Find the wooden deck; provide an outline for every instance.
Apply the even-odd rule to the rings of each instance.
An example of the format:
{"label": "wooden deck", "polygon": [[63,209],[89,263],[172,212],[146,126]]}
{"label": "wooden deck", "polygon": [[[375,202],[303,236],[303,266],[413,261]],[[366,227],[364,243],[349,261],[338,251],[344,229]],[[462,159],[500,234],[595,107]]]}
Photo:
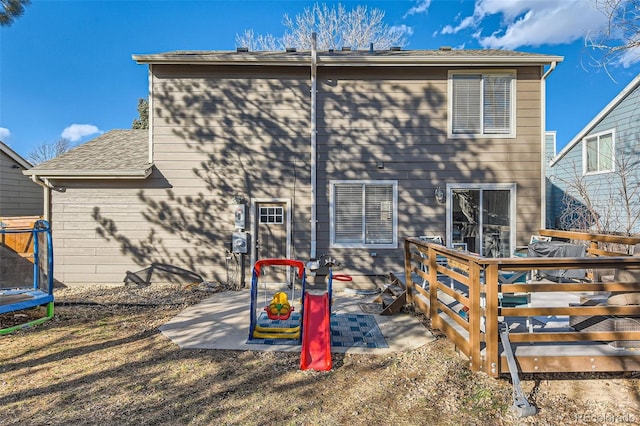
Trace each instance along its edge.
{"label": "wooden deck", "polygon": [[[572,269],[586,269],[590,276],[600,276],[600,271],[616,269],[640,269],[640,257],[600,249],[595,243],[598,237],[591,234],[582,234],[583,239],[590,238],[587,258],[484,258],[471,253],[461,252],[412,238],[405,240],[405,281],[407,285],[407,301],[430,318],[433,327],[445,333],[468,358],[471,370],[484,371],[493,377],[508,373],[508,366],[500,340],[501,327],[508,326],[511,344],[520,371],[530,373],[547,372],[640,371],[640,306],[610,306],[602,303],[610,291],[640,291],[640,283],[605,282],[590,280],[564,280],[560,282],[532,279],[532,273],[525,282],[508,283],[513,271]],[[590,331],[574,329],[570,324],[572,318],[610,318],[628,320],[622,329]],[[507,296],[522,295],[525,303],[514,306],[503,304]],[[624,244],[638,244],[640,238],[624,237]],[[447,257],[447,264],[442,264],[441,257]]]}

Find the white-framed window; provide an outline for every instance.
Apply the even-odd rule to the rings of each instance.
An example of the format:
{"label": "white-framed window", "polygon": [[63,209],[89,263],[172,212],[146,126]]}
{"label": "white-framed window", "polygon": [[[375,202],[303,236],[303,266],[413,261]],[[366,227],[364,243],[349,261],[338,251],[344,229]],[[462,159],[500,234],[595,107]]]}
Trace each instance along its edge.
{"label": "white-framed window", "polygon": [[284,208],[282,207],[276,206],[262,207],[262,205],[259,209],[259,223],[264,224],[284,224]]}
{"label": "white-framed window", "polygon": [[449,118],[448,123],[449,137],[453,138],[470,137],[484,137],[511,138],[515,137],[515,95],[516,75],[515,71],[475,72],[450,71],[449,76]]}
{"label": "white-framed window", "polygon": [[397,181],[385,180],[338,180],[330,182],[330,247],[363,248],[397,248]]}
{"label": "white-framed window", "polygon": [[614,170],[615,164],[615,130],[608,130],[606,131],[591,135],[583,139],[583,175],[610,172]]}

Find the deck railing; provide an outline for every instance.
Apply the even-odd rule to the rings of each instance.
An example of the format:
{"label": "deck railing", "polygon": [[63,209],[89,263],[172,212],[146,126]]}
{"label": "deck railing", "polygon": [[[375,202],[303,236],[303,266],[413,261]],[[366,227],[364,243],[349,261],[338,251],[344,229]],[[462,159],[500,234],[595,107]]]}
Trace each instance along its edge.
{"label": "deck railing", "polygon": [[[588,243],[587,257],[576,258],[515,257],[511,258],[485,258],[472,253],[459,251],[415,238],[405,239],[405,275],[407,286],[407,302],[430,318],[433,328],[441,330],[469,360],[470,368],[475,371],[484,371],[493,377],[507,373],[507,364],[500,343],[500,327],[509,326],[509,335],[520,372],[639,371],[640,365],[640,342],[640,306],[612,306],[605,303],[608,292],[640,292],[640,282],[624,282],[584,280],[535,280],[532,271],[584,269],[592,273],[588,276],[601,277],[596,271],[623,269],[640,269],[640,257],[597,249],[598,237],[593,234],[570,233],[574,239]],[[614,241],[607,236],[608,242],[632,245],[640,242],[639,238],[624,237]],[[604,321],[608,325],[602,329],[596,327],[570,327],[571,323],[596,324]],[[549,231],[558,237],[560,231]],[[528,279],[513,279],[519,275]],[[510,299],[517,302],[506,303]]]}

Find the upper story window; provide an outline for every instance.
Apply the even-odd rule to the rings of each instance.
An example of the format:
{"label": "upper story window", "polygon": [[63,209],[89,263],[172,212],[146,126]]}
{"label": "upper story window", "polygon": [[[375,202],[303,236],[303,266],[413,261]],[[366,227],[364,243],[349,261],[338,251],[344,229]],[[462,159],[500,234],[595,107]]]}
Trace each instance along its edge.
{"label": "upper story window", "polygon": [[611,130],[603,132],[583,138],[583,174],[589,174],[609,172],[614,171],[614,158],[615,132]]}
{"label": "upper story window", "polygon": [[332,181],[330,185],[331,189],[330,220],[330,235],[332,247],[343,247],[354,248],[358,247],[387,248],[397,248],[397,181],[353,181]]}
{"label": "upper story window", "polygon": [[449,72],[449,137],[515,137],[515,72],[509,72],[482,73],[464,72]]}

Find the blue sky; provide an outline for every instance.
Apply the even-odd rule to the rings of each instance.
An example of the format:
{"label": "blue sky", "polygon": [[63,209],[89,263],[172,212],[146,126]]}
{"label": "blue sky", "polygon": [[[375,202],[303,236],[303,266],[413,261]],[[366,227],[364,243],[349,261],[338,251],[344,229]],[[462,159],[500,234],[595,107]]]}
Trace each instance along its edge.
{"label": "blue sky", "polygon": [[[0,139],[25,158],[38,144],[55,142],[62,137],[70,139],[74,145],[82,143],[108,130],[130,128],[133,119],[137,118],[137,99],[148,95],[147,67],[134,62],[130,55],[182,50],[235,50],[235,35],[249,28],[259,33],[283,34],[282,16],[286,13],[293,17],[314,1],[205,1],[115,0],[103,1],[83,0],[71,1],[33,0],[23,16],[10,27],[0,27]],[[640,72],[640,62],[629,61],[623,66],[609,66],[607,70],[593,65],[591,53],[585,46],[584,37],[601,29],[607,20],[593,6],[592,0],[397,0],[393,1],[341,1],[348,8],[364,5],[385,10],[385,23],[404,31],[408,42],[405,49],[433,49],[446,45],[456,48],[501,48],[565,56],[564,60],[550,76],[547,85],[547,129],[557,131],[558,151],[570,140]],[[330,5],[338,2],[324,1]]]}

